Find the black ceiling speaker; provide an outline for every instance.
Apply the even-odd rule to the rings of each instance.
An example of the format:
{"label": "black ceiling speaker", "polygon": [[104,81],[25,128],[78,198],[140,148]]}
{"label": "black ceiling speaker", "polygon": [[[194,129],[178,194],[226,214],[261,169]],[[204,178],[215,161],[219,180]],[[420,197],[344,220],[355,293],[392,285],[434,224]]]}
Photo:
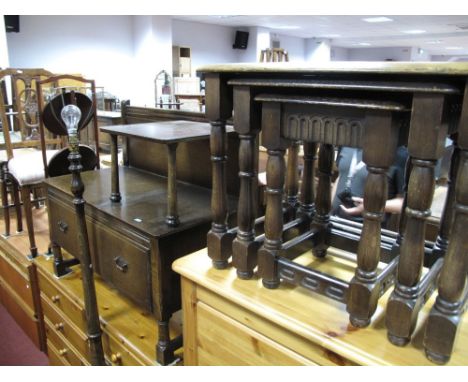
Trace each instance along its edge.
{"label": "black ceiling speaker", "polygon": [[236,31],[235,41],[233,47],[233,49],[246,49],[247,47],[248,42],[249,32],[241,31]]}
{"label": "black ceiling speaker", "polygon": [[19,20],[19,15],[5,15],[4,18],[6,32],[18,32],[20,31]]}

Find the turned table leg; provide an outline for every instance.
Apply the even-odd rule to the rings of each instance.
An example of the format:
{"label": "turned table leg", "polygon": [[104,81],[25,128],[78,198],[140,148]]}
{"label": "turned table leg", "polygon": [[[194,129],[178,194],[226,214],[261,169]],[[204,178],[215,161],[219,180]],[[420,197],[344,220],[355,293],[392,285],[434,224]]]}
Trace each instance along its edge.
{"label": "turned table leg", "polygon": [[121,202],[121,196],[119,188],[119,179],[118,156],[118,148],[117,141],[119,136],[112,134],[110,135],[111,141],[110,140],[111,156],[111,193],[110,200],[113,202]]}
{"label": "turned table leg", "polygon": [[226,164],[227,159],[226,152],[227,141],[225,121],[214,121],[209,123],[211,124],[210,147],[211,151],[212,171],[212,196],[211,200],[212,220],[212,225],[207,237],[207,244],[208,254],[212,261],[213,267],[219,269],[227,268],[228,260],[231,255],[232,240],[227,231],[227,218],[228,214],[227,205]]}
{"label": "turned table leg", "polygon": [[166,218],[166,223],[170,226],[174,227],[178,226],[180,222],[179,219],[177,205],[177,185],[176,162],[176,157],[177,143],[167,145],[168,155],[168,185],[167,198],[168,212]]}
{"label": "turned table leg", "polygon": [[[401,245],[396,284],[387,304],[386,321],[388,339],[395,345],[402,346],[409,342],[415,327],[424,296],[430,289],[426,288],[430,284],[424,283],[424,289],[420,282],[424,260],[425,234],[426,219],[430,216],[430,212],[435,185],[435,175],[434,171],[437,159],[441,157],[445,146],[445,140],[447,132],[447,126],[442,123],[442,115],[444,99],[443,95],[419,95],[414,96],[408,147],[408,151],[411,158],[411,173],[409,179],[407,194],[407,205],[405,211],[406,221]],[[434,272],[439,268],[435,268],[429,276],[435,279]]]}
{"label": "turned table leg", "polygon": [[286,202],[294,212],[298,202],[298,158],[300,146],[300,141],[294,141],[288,149],[287,156],[286,188]]}
{"label": "turned table leg", "polygon": [[326,238],[328,231],[331,207],[331,179],[334,154],[333,145],[327,144],[321,144],[319,149],[318,168],[318,183],[315,204],[316,212],[313,218],[312,225],[313,227],[318,228],[319,236],[319,244],[313,247],[313,255],[317,257],[322,257],[326,256],[328,246],[326,243]]}
{"label": "turned table leg", "polygon": [[172,339],[170,337],[170,332],[169,328],[170,320],[170,315],[162,320],[158,320],[158,341],[156,347],[156,356],[157,362],[161,365],[168,365],[176,361],[175,351],[182,346],[182,336],[179,336]]}
{"label": "turned table leg", "polygon": [[465,87],[463,103],[458,132],[458,144],[461,151],[451,162],[458,162],[458,170],[455,183],[455,200],[453,208],[453,218],[448,246],[438,283],[438,296],[434,305],[430,311],[425,333],[424,344],[426,355],[432,361],[438,363],[448,362],[452,353],[457,332],[461,317],[468,301],[467,275],[468,271],[468,241],[467,237],[468,215],[468,81]]}
{"label": "turned table leg", "polygon": [[300,194],[299,199],[299,208],[300,212],[310,217],[315,213],[314,192],[314,162],[316,159],[317,144],[309,142],[304,142],[303,147],[303,153],[304,151],[303,160],[303,170]]}
{"label": "turned table leg", "polygon": [[424,341],[425,351],[428,358],[437,363],[445,363],[450,359],[458,327],[467,297],[466,279],[468,272],[468,241],[466,237],[466,228],[468,224],[468,150],[463,150],[461,157],[461,162],[456,185],[456,198],[454,208],[454,218],[447,252],[440,275],[438,289],[438,296],[435,303],[430,312],[426,329]]}
{"label": "turned table leg", "polygon": [[460,151],[454,141],[455,145],[450,165],[449,177],[447,185],[447,192],[443,211],[440,222],[440,226],[437,238],[434,245],[430,258],[425,263],[430,266],[439,258],[444,257],[447,252],[454,210],[455,200],[455,187],[460,158]]}
{"label": "turned table leg", "polygon": [[356,327],[364,327],[368,325],[376,309],[380,291],[377,269],[380,260],[381,244],[381,223],[383,219],[385,205],[388,195],[388,182],[386,172],[393,162],[397,148],[398,136],[398,127],[392,121],[391,113],[384,112],[378,113],[367,112],[366,125],[363,135],[363,160],[366,164],[368,172],[364,192],[364,200],[363,225],[357,253],[357,267],[353,278],[350,283],[347,305],[351,324]]}
{"label": "turned table leg", "polygon": [[239,159],[239,168],[240,186],[237,216],[237,222],[238,226],[237,235],[232,244],[233,265],[235,266],[238,277],[242,279],[250,279],[253,275],[253,270],[257,264],[257,252],[259,245],[255,240],[255,230],[256,196],[257,198],[255,184],[257,173],[255,166],[256,160],[256,133],[250,134],[240,134]]}
{"label": "turned table leg", "polygon": [[276,258],[282,246],[283,220],[283,192],[285,173],[285,162],[284,158],[285,150],[268,150],[267,173],[266,203],[265,226],[265,240],[263,245],[259,251],[259,270],[262,278],[262,282],[265,287],[272,289],[278,287],[280,282],[277,270]]}

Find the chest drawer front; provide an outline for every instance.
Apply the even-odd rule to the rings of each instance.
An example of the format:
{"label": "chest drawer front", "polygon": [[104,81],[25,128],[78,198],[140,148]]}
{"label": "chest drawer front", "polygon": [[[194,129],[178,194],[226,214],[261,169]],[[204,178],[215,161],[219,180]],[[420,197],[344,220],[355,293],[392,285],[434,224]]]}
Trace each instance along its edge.
{"label": "chest drawer front", "polygon": [[[10,286],[26,305],[33,310],[35,310],[31,285],[29,281],[18,268],[0,254],[0,274],[6,283]],[[27,268],[23,271],[27,272]]]}
{"label": "chest drawer front", "polygon": [[84,309],[75,302],[68,298],[65,294],[61,293],[55,285],[45,276],[39,270],[38,273],[39,285],[41,292],[42,299],[45,296],[52,305],[70,319],[81,331],[85,332],[86,326],[86,319]]}
{"label": "chest drawer front", "polygon": [[70,364],[63,356],[59,355],[58,351],[53,344],[49,341],[47,341],[47,353],[49,360],[49,365],[52,366],[71,366]]}
{"label": "chest drawer front", "polygon": [[[263,366],[274,365],[281,366],[315,365],[317,364],[307,359],[295,352],[273,341],[269,338],[243,325],[220,312],[201,302],[197,302],[197,322],[196,333],[198,344],[198,365],[224,365],[228,366],[239,365],[247,366],[252,365]],[[224,338],[225,343],[230,345],[224,347],[216,341],[220,338]]]}
{"label": "chest drawer front", "polygon": [[49,353],[51,348],[56,354],[54,355],[60,359],[64,364],[68,364],[74,366],[85,366],[90,365],[79,352],[62,336],[56,332],[52,325],[46,317],[45,324]]}
{"label": "chest drawer front", "polygon": [[103,337],[103,344],[104,352],[106,357],[110,362],[114,366],[143,366],[146,364],[141,361],[121,344],[112,337],[108,335],[104,334]]}
{"label": "chest drawer front", "polygon": [[57,244],[71,254],[77,254],[79,249],[77,239],[77,235],[76,218],[74,212],[70,207],[72,203],[70,199],[69,206],[49,195],[48,206],[50,236],[52,241]]}
{"label": "chest drawer front", "polygon": [[68,318],[58,312],[46,298],[42,297],[41,299],[44,315],[48,322],[50,327],[47,331],[47,335],[51,334],[51,332],[55,335],[59,334],[65,337],[84,357],[88,359],[88,345],[86,336],[83,332],[70,322]]}
{"label": "chest drawer front", "polygon": [[109,229],[101,223],[97,222],[87,227],[91,227],[88,231],[90,239],[91,252],[99,254],[99,264],[100,274],[105,281],[112,285],[122,293],[126,295],[140,306],[151,311],[151,304],[150,253],[149,249],[135,242],[119,233]]}

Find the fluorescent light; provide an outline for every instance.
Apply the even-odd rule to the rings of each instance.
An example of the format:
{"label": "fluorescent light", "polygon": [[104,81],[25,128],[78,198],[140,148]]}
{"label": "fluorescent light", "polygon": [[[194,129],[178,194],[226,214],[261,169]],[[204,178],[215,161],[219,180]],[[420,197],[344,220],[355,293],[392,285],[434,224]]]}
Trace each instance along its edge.
{"label": "fluorescent light", "polygon": [[389,22],[393,21],[393,19],[386,17],[370,17],[368,18],[363,18],[362,20],[366,22],[373,23]]}
{"label": "fluorescent light", "polygon": [[447,50],[459,50],[463,49],[463,47],[455,46],[449,46],[451,47],[446,47]]}
{"label": "fluorescent light", "polygon": [[432,41],[427,41],[424,43],[429,44],[438,44],[442,43],[442,40],[434,40]]}
{"label": "fluorescent light", "polygon": [[427,32],[424,30],[409,30],[407,31],[403,31],[403,33],[410,34],[422,34]]}
{"label": "fluorescent light", "polygon": [[275,27],[272,28],[276,29],[289,30],[293,30],[300,29],[300,27],[298,26],[279,26]]}
{"label": "fluorescent light", "polygon": [[342,36],[339,34],[326,34],[319,37],[324,38],[337,38]]}
{"label": "fluorescent light", "polygon": [[371,44],[367,42],[361,42],[359,43],[355,43],[352,45],[365,46],[371,46]]}

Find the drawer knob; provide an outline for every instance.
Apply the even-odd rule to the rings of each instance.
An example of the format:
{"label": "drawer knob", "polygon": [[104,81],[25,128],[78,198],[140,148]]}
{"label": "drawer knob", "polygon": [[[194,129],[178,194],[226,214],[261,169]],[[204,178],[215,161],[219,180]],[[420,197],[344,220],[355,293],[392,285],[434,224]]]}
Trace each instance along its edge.
{"label": "drawer knob", "polygon": [[57,331],[63,330],[64,326],[65,325],[61,322],[57,323],[54,326]]}
{"label": "drawer knob", "polygon": [[60,296],[58,295],[54,295],[56,296],[52,296],[52,298],[51,298],[53,303],[58,303],[60,300]]}
{"label": "drawer knob", "polygon": [[65,356],[67,354],[68,350],[64,348],[64,349],[59,350],[59,355],[61,356]]}
{"label": "drawer knob", "polygon": [[127,272],[128,268],[128,264],[122,257],[118,256],[113,259],[118,270],[124,273]]}
{"label": "drawer knob", "polygon": [[118,353],[112,353],[111,356],[111,362],[113,363],[120,364],[122,360],[121,357],[121,353],[117,352]]}
{"label": "drawer knob", "polygon": [[66,233],[68,229],[68,224],[66,222],[59,220],[57,224],[58,224],[59,230],[64,233]]}

